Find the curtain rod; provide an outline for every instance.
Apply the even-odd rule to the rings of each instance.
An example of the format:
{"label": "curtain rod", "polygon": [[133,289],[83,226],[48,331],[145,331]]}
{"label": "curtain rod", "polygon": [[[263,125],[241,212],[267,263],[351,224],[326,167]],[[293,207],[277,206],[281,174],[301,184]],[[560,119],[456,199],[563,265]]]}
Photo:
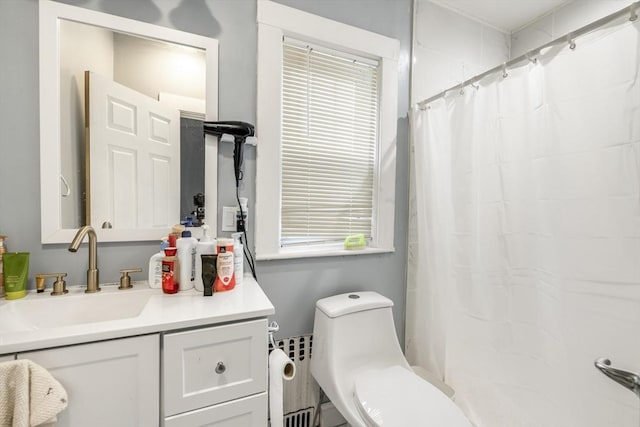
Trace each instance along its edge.
{"label": "curtain rod", "polygon": [[533,62],[537,61],[535,57],[544,49],[563,43],[569,43],[571,49],[575,48],[575,38],[593,31],[628,13],[629,15],[629,21],[635,21],[638,17],[635,10],[640,6],[640,1],[636,1],[630,5],[613,13],[584,26],[574,31],[553,40],[539,47],[529,51],[517,57],[502,64],[451,87],[437,94],[417,103],[420,108],[424,108],[429,103],[444,96],[449,92],[456,89],[461,89],[478,81],[496,72],[501,71],[506,75],[506,69],[516,64],[527,60]]}

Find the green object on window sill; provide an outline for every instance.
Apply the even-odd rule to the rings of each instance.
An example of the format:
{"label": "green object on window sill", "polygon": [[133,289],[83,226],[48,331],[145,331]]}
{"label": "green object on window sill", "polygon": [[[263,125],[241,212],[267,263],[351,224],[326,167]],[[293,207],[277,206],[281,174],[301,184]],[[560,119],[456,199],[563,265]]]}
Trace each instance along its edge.
{"label": "green object on window sill", "polygon": [[345,249],[349,250],[354,249],[362,249],[366,247],[366,240],[364,234],[357,234],[355,235],[350,235],[345,238],[344,245]]}

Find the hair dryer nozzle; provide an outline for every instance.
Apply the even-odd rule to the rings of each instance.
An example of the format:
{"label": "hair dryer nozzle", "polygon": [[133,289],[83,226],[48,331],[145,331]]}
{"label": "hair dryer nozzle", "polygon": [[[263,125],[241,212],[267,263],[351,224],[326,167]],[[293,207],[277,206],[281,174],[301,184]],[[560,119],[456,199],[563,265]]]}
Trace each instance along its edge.
{"label": "hair dryer nozzle", "polygon": [[205,121],[203,124],[205,134],[209,134],[220,137],[224,134],[228,134],[234,136],[234,138],[245,138],[249,136],[254,136],[255,134],[254,126],[250,123],[238,121]]}

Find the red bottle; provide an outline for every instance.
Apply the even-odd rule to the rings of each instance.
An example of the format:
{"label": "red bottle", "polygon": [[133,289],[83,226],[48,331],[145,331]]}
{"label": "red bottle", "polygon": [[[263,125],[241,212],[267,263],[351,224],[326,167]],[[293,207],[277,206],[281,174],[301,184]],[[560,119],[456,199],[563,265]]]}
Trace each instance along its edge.
{"label": "red bottle", "polygon": [[179,289],[179,263],[176,254],[178,249],[174,247],[168,247],[164,249],[165,255],[162,259],[162,288],[164,293],[171,294],[177,293]]}

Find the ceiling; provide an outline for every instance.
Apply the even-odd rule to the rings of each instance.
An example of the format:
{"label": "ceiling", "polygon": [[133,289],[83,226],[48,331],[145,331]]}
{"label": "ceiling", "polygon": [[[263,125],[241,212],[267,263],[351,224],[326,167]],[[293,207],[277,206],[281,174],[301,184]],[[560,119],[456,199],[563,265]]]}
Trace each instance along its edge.
{"label": "ceiling", "polygon": [[520,29],[537,18],[564,4],[571,2],[573,0],[431,0],[432,2],[453,10],[469,17],[473,18],[507,33]]}

